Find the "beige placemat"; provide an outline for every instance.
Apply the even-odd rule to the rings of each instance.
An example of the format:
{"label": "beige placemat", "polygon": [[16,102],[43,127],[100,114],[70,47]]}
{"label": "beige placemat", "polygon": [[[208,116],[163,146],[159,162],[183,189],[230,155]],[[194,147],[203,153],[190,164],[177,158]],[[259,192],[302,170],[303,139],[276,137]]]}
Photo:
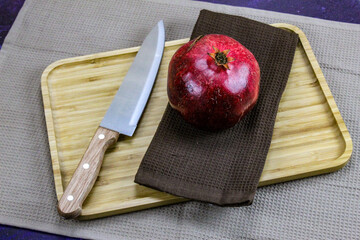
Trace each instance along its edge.
{"label": "beige placemat", "polygon": [[[196,2],[170,1],[172,3],[135,1],[64,0],[60,1],[27,0],[5,41],[0,54],[0,223],[77,237],[111,239],[305,239],[356,239],[360,234],[360,210],[359,205],[360,191],[359,134],[360,50],[359,44],[360,34],[360,25],[339,23],[277,13]],[[96,220],[83,222],[62,220],[56,212],[56,200],[44,116],[40,88],[40,75],[47,65],[59,59],[139,45],[147,33],[160,18],[165,20],[167,40],[184,38],[190,35],[199,13],[202,8],[243,16],[267,23],[284,22],[296,25],[302,29],[309,39],[352,137],[354,146],[353,157],[343,170],[327,175],[260,188],[253,206],[244,208],[224,208],[197,202],[191,202]]]}

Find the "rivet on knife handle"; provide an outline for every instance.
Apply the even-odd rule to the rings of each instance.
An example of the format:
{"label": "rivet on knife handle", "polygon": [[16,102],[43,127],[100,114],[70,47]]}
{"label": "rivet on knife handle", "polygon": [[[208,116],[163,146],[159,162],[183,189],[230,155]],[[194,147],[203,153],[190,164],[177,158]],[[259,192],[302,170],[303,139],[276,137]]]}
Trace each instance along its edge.
{"label": "rivet on knife handle", "polygon": [[99,173],[103,160],[104,154],[108,147],[115,143],[119,137],[119,133],[102,127],[99,127],[92,139],[83,157],[73,175],[69,183],[58,204],[58,213],[66,218],[76,218],[82,213],[82,204],[91,190]]}

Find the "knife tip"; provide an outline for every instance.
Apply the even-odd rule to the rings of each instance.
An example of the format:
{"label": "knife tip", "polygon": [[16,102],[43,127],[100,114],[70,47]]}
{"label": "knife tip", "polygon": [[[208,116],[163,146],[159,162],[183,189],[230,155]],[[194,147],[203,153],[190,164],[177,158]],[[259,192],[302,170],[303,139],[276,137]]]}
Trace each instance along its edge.
{"label": "knife tip", "polygon": [[164,27],[164,23],[163,20],[160,20],[158,23],[159,27]]}

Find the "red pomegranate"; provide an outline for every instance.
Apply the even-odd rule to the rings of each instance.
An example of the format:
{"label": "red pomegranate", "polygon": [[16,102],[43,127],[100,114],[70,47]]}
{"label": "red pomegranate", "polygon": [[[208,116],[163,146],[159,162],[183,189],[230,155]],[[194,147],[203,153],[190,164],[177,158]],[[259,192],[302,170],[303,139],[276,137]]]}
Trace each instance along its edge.
{"label": "red pomegranate", "polygon": [[258,63],[252,53],[241,44],[232,38],[224,35],[214,34],[202,36],[190,41],[177,50],[170,62],[168,73],[168,86],[167,90],[170,104],[175,110],[179,111],[183,118],[188,122],[200,128],[210,130],[218,130],[228,128],[234,126],[247,112],[253,108],[258,98],[260,75],[260,71]]}

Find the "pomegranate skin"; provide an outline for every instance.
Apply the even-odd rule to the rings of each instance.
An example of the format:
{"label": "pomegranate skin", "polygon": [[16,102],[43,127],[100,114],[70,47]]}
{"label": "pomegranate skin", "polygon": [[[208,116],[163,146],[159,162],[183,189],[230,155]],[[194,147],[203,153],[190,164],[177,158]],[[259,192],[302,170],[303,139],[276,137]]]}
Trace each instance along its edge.
{"label": "pomegranate skin", "polygon": [[186,121],[200,128],[214,131],[232,127],[253,108],[258,98],[260,79],[260,71],[258,63],[252,53],[241,44],[232,38],[224,35],[216,34],[209,34],[190,41],[177,50],[170,62],[168,72],[168,86],[167,91],[169,100],[171,107],[179,112]]}

